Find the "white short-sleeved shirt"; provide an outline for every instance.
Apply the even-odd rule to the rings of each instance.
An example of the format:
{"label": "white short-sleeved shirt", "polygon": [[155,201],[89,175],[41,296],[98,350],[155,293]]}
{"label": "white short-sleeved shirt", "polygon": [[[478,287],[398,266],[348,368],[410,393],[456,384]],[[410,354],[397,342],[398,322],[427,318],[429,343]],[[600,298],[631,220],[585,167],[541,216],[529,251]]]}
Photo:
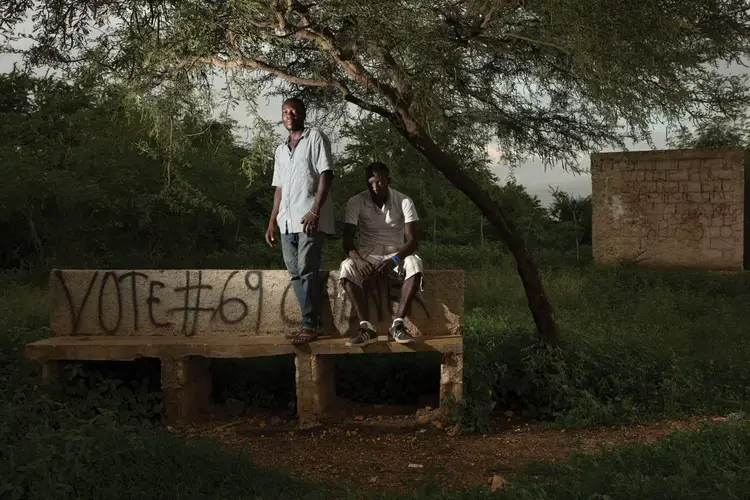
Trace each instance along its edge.
{"label": "white short-sleeved shirt", "polygon": [[[277,222],[282,234],[303,232],[302,218],[312,207],[317,190],[320,176],[325,171],[332,170],[333,165],[330,141],[324,133],[314,128],[305,128],[301,137],[293,151],[289,150],[289,137],[276,148],[272,186],[281,188],[282,192]],[[333,207],[330,194],[320,208],[318,230],[330,234],[335,234]]]}
{"label": "white short-sleeved shirt", "polygon": [[415,206],[411,198],[389,187],[386,203],[384,207],[378,207],[372,200],[369,190],[364,191],[350,198],[347,203],[345,223],[357,225],[359,232],[356,244],[359,250],[375,249],[383,247],[391,248],[401,246],[404,242],[404,232],[405,224],[419,220]]}

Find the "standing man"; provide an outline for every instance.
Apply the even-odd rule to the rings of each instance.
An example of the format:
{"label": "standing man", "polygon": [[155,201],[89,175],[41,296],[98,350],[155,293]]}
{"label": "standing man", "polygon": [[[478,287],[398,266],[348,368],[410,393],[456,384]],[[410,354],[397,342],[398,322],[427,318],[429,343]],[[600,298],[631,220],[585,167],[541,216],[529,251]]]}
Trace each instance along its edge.
{"label": "standing man", "polygon": [[[414,340],[407,330],[404,322],[417,291],[421,286],[423,267],[421,259],[414,253],[418,246],[418,236],[415,224],[419,219],[413,201],[406,195],[389,187],[390,180],[388,168],[384,164],[375,162],[365,169],[365,178],[368,189],[350,198],[347,203],[345,225],[343,237],[344,250],[349,257],[340,266],[340,280],[360,321],[359,330],[347,341],[346,346],[363,346],[377,341],[377,332],[368,317],[368,303],[362,291],[363,282],[379,274],[390,275],[403,281],[398,309],[389,330],[389,336],[398,343],[410,343]],[[356,243],[354,236],[358,228],[359,233]]]}
{"label": "standing man", "polygon": [[321,131],[303,126],[306,115],[304,103],[299,98],[289,98],[282,105],[282,120],[290,135],[276,150],[272,184],[275,188],[274,203],[265,237],[270,247],[276,247],[276,230],[280,230],[282,253],[302,315],[300,327],[287,336],[296,344],[307,343],[316,339],[322,328],[321,310],[322,284],[319,278],[323,245],[326,234],[335,234],[333,210],[329,194],[333,178],[331,147],[329,139]]}

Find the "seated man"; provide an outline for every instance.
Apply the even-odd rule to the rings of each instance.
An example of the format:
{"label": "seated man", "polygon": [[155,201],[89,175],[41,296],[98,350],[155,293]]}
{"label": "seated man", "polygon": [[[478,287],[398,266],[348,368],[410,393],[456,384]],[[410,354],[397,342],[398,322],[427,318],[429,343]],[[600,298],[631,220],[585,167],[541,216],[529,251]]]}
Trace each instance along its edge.
{"label": "seated man", "polygon": [[[390,337],[398,343],[410,343],[414,340],[405,327],[404,320],[410,309],[411,304],[421,284],[423,269],[422,261],[414,252],[419,244],[415,224],[419,220],[413,201],[407,196],[389,187],[389,170],[384,164],[375,162],[366,168],[365,177],[368,189],[350,198],[347,203],[343,245],[348,257],[340,266],[340,280],[360,322],[359,330],[347,341],[346,346],[363,346],[377,341],[377,333],[372,323],[368,320],[368,303],[362,288],[365,281],[379,274],[391,275],[403,281],[398,310],[389,331]],[[354,236],[358,228],[359,233],[356,243]]]}

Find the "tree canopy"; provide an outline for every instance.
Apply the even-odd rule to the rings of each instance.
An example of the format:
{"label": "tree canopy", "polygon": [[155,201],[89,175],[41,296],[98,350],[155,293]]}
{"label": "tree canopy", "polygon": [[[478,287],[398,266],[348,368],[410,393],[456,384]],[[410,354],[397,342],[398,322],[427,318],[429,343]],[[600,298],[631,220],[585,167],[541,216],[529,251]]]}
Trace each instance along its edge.
{"label": "tree canopy", "polygon": [[266,84],[283,80],[282,92],[294,91],[315,99],[317,106],[341,112],[341,99],[387,116],[402,108],[431,134],[448,128],[463,144],[484,144],[493,137],[510,160],[530,153],[576,166],[575,152],[622,141],[623,137],[647,138],[651,121],[656,115],[674,119],[685,115],[700,116],[714,108],[730,114],[748,104],[744,78],[720,73],[717,62],[737,62],[745,55],[749,39],[748,6],[745,0],[706,0],[686,2],[599,0],[530,1],[382,0],[371,2],[316,0],[61,0],[36,2],[12,0],[2,9],[6,29],[33,12],[36,44],[28,54],[30,62],[85,71],[102,78],[126,79],[143,90],[165,89],[165,81],[196,87],[206,83],[206,63],[220,68],[245,70],[230,78],[236,92],[231,98],[253,101]]}

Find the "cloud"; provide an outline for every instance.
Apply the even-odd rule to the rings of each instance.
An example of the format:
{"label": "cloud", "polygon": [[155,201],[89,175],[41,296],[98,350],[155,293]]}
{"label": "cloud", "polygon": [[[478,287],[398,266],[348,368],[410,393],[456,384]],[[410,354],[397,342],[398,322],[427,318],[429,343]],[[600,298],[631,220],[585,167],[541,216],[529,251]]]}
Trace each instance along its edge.
{"label": "cloud", "polygon": [[493,162],[498,163],[503,161],[504,157],[503,151],[498,148],[491,145],[487,145],[486,150],[488,155]]}

